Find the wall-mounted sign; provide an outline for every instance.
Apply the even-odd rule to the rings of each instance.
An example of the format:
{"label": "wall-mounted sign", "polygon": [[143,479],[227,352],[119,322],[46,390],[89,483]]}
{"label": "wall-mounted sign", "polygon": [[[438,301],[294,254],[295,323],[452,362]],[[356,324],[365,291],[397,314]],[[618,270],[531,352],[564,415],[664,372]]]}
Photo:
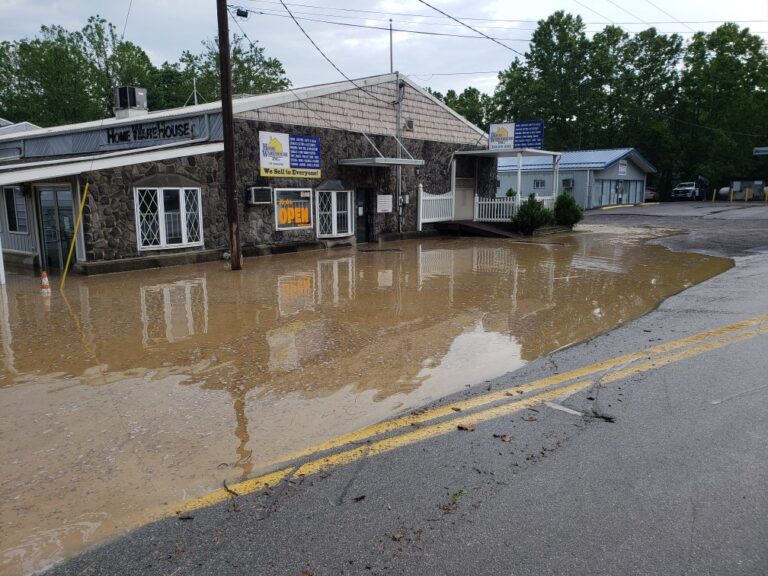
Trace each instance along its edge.
{"label": "wall-mounted sign", "polygon": [[491,124],[489,132],[489,150],[506,150],[526,148],[531,149],[543,149],[543,144],[544,126],[543,121],[535,120],[530,121],[520,121],[511,123]]}
{"label": "wall-mounted sign", "polygon": [[297,178],[321,178],[320,164],[321,156],[319,137],[259,131],[260,175],[266,177]]}
{"label": "wall-mounted sign", "polygon": [[108,128],[101,134],[105,141],[102,147],[110,147],[123,145],[138,144],[147,146],[153,143],[197,138],[201,131],[198,125],[198,118],[188,118],[175,121],[163,121]]}
{"label": "wall-mounted sign", "polygon": [[393,195],[377,195],[377,213],[391,213],[393,208]]}
{"label": "wall-mounted sign", "polygon": [[618,176],[626,176],[627,174],[627,161],[625,160],[620,160],[618,164]]}
{"label": "wall-mounted sign", "polygon": [[515,123],[504,123],[500,124],[491,124],[489,131],[489,150],[506,150],[514,148],[514,135]]}
{"label": "wall-mounted sign", "polygon": [[531,121],[519,121],[515,123],[514,138],[515,147],[519,148],[538,149],[543,149],[544,127],[544,122],[536,119]]}
{"label": "wall-mounted sign", "polygon": [[312,189],[274,189],[275,218],[276,230],[290,230],[312,228]]}

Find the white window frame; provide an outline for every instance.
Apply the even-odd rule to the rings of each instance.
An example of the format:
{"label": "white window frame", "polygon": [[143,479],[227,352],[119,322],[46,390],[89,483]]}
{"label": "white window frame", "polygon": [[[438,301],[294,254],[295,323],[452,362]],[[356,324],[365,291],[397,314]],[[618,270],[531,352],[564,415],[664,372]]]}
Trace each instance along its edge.
{"label": "white window frame", "polygon": [[546,188],[546,183],[545,179],[534,179],[533,182],[533,189],[536,190],[542,190]]}
{"label": "white window frame", "polygon": [[[26,195],[20,186],[5,186],[3,189],[3,203],[5,207],[5,212],[3,215],[3,220],[5,221],[6,229],[9,234],[14,234],[28,236],[30,235],[29,212]],[[16,225],[16,230],[11,229],[10,222],[8,220],[7,191],[9,190],[13,192],[13,207],[15,215]],[[22,231],[18,230],[19,214],[19,205],[17,201],[17,195],[21,195],[22,204],[24,208],[23,218],[26,224],[25,225],[26,229]]]}
{"label": "white window frame", "polygon": [[[134,200],[135,222],[137,238],[137,247],[139,252],[159,250],[169,250],[183,248],[204,246],[201,187],[181,186],[149,187],[134,187]],[[149,190],[155,192],[158,212],[158,221],[160,232],[160,245],[142,246],[141,217],[139,201],[139,190]],[[182,243],[167,244],[165,219],[164,196],[164,190],[178,190],[180,194],[180,217],[182,224]],[[186,204],[184,196],[187,190],[197,192],[198,212],[199,242],[188,242],[187,217]]]}
{"label": "white window frame", "polygon": [[279,197],[281,192],[292,191],[305,192],[309,192],[308,201],[309,199],[309,210],[310,218],[315,218],[313,202],[314,198],[313,190],[310,188],[273,188],[273,202],[275,230],[277,231],[286,232],[308,230],[315,228],[315,224],[311,220],[308,226],[301,226],[281,227],[279,220]]}
{"label": "white window frame", "polygon": [[[356,213],[355,211],[354,192],[351,190],[315,190],[315,204],[317,207],[316,224],[315,226],[317,238],[336,238],[349,237],[355,234]],[[320,204],[319,197],[321,193],[331,193],[332,234],[324,234],[320,232]],[[337,197],[340,192],[347,193],[349,227],[348,232],[338,233],[337,206]]]}

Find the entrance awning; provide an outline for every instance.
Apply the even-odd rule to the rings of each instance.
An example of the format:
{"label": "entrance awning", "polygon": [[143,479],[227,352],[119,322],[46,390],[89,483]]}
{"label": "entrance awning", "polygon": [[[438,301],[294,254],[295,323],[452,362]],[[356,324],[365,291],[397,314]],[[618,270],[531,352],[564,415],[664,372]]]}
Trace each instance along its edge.
{"label": "entrance awning", "polygon": [[488,157],[494,158],[526,156],[546,156],[557,157],[562,156],[560,152],[547,151],[543,150],[523,148],[518,149],[498,150],[476,150],[458,151],[453,154],[459,156]]}
{"label": "entrance awning", "polygon": [[383,157],[368,157],[366,158],[356,158],[342,159],[338,161],[338,165],[349,166],[381,167],[400,166],[413,166],[417,167],[425,164],[424,160],[420,159],[405,158]]}
{"label": "entrance awning", "polygon": [[69,161],[56,160],[37,162],[26,164],[0,165],[0,186],[5,185],[44,180],[76,175],[93,171],[181,157],[218,152],[223,151],[223,143],[217,142],[197,145],[178,146],[170,148],[132,151],[121,155],[113,153],[88,157],[73,158]]}
{"label": "entrance awning", "polygon": [[517,194],[516,199],[518,203],[521,201],[522,175],[523,156],[546,156],[551,157],[552,161],[553,178],[552,187],[552,197],[557,196],[558,192],[559,165],[562,153],[557,152],[525,148],[518,149],[498,150],[478,150],[458,151],[454,153],[454,156],[495,158],[512,157],[517,157],[517,179],[516,190]]}

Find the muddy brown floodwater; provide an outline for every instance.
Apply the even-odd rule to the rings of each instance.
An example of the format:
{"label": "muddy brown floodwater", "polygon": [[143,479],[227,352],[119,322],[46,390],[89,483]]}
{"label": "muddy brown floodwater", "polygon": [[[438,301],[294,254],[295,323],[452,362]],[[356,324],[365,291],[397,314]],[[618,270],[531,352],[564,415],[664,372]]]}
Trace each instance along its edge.
{"label": "muddy brown floodwater", "polygon": [[368,251],[345,249],[250,259],[242,273],[228,272],[222,262],[89,278],[70,277],[64,298],[55,290],[50,300],[40,296],[35,278],[14,275],[0,292],[0,321],[3,363],[0,384],[0,534],[0,574],[31,573],[117,533],[156,518],[183,501],[268,469],[288,455],[515,369],[544,354],[629,321],[653,309],[663,298],[730,268],[731,261],[692,254],[678,254],[641,242],[648,230],[604,230],[594,227],[529,244],[489,239],[435,239],[370,246]]}

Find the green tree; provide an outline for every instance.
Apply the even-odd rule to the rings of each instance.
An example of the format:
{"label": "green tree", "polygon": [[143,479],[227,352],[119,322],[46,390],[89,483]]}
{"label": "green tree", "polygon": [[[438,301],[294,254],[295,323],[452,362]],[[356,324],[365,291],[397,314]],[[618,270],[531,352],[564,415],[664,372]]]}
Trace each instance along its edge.
{"label": "green tree", "polygon": [[[244,37],[234,34],[231,44],[231,60],[233,93],[237,95],[255,95],[283,90],[291,85],[279,60],[264,55],[265,49],[255,44],[246,44]],[[197,54],[187,51],[183,52],[179,62],[179,70],[184,78],[196,77],[197,89],[205,100],[212,101],[220,98],[219,63],[218,40],[202,41],[203,51]]]}
{"label": "green tree", "polygon": [[759,176],[761,163],[751,153],[753,146],[764,145],[768,135],[768,55],[762,38],[735,24],[729,23],[722,25],[709,34],[697,33],[686,48],[682,76],[682,95],[677,117],[676,131],[680,140],[682,153],[680,167],[681,177],[703,175],[715,183],[723,184],[733,178]]}
{"label": "green tree", "polygon": [[43,126],[81,121],[99,117],[99,110],[92,97],[94,67],[85,53],[83,35],[78,32],[71,33],[59,26],[43,26],[37,39],[3,43],[3,74],[6,78],[0,96],[3,113],[9,120],[16,121],[26,120]]}

